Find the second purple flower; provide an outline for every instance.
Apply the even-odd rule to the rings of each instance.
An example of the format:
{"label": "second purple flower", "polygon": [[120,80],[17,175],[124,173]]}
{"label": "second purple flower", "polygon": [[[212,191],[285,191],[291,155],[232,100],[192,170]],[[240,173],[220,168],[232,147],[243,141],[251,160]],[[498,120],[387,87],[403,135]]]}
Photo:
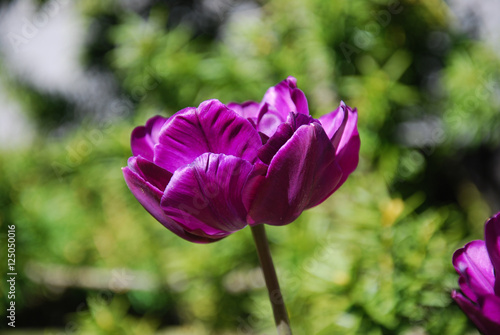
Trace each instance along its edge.
{"label": "second purple flower", "polygon": [[216,241],[246,226],[259,224],[284,225],[293,221],[305,210],[321,203],[343,184],[358,163],[360,143],[357,127],[357,112],[343,103],[335,110],[317,119],[310,117],[306,96],[297,87],[295,78],[290,77],[268,90],[261,102],[230,103],[226,106],[217,100],[204,101],[198,108],[191,107],[181,110],[168,119],[158,116],[152,118],[144,125],[133,130],[131,138],[132,155],[123,171],[127,184],[134,195],[147,211],[166,227],[181,237],[192,242],[204,243]]}

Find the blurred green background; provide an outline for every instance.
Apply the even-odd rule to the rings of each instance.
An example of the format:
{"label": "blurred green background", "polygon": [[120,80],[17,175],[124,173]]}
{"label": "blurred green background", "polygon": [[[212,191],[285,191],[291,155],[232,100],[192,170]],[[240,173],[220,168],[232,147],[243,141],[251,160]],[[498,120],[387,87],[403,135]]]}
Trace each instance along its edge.
{"label": "blurred green background", "polygon": [[[0,180],[1,272],[7,273],[6,244],[8,225],[16,225],[16,329],[10,329],[4,316],[0,329],[3,334],[274,334],[272,314],[249,228],[211,245],[195,245],[176,237],[148,215],[128,190],[120,171],[131,154],[129,142],[131,130],[157,113],[166,116],[214,97],[224,102],[261,99],[266,89],[292,74],[308,98],[311,113],[316,117],[335,109],[341,100],[358,109],[362,145],[359,166],[345,184],[325,203],[304,213],[297,221],[285,227],[268,227],[267,231],[295,335],[366,334],[479,334],[449,296],[458,279],[450,263],[453,251],[473,239],[482,238],[484,221],[500,209],[499,41],[489,34],[486,16],[500,10],[494,1],[474,1],[464,8],[463,1],[306,0],[76,1],[0,1]],[[1,315],[5,316],[7,282],[2,279]]]}

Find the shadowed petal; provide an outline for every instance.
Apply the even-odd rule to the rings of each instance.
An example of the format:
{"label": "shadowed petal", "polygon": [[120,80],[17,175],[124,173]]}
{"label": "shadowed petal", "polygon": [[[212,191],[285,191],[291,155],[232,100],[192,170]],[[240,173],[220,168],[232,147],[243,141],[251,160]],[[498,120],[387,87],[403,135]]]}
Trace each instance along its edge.
{"label": "shadowed petal", "polygon": [[168,215],[192,230],[198,229],[209,235],[225,236],[246,226],[246,218],[247,212],[242,201],[243,188],[253,167],[249,162],[238,157],[207,153],[195,159],[194,162],[175,172],[167,188],[161,201],[161,206]]}
{"label": "shadowed petal", "polygon": [[488,220],[485,225],[485,241],[487,250],[492,264],[498,277],[495,283],[495,293],[500,297],[500,213],[498,213]]}
{"label": "shadowed petal", "polygon": [[485,316],[483,311],[479,307],[464,296],[460,293],[454,290],[452,293],[452,297],[464,312],[483,334],[488,335],[493,335],[500,334],[500,324],[494,322]]}
{"label": "shadowed petal", "polygon": [[292,127],[294,131],[301,127],[300,126],[304,125],[308,125],[314,122],[319,123],[318,120],[315,119],[309,115],[302,114],[298,113],[290,113],[287,118],[287,123],[289,123]]}
{"label": "shadowed petal", "polygon": [[459,276],[458,283],[461,290],[465,295],[467,297],[473,301],[475,302],[477,301],[477,297],[470,287],[469,287],[467,279],[463,276]]}
{"label": "shadowed petal", "polygon": [[476,301],[478,296],[493,293],[493,287],[495,278],[492,265],[488,255],[484,241],[477,240],[467,243],[464,247],[459,249],[454,253],[452,262],[457,272],[464,277],[465,282],[470,289],[463,290],[470,299]]}
{"label": "shadowed petal", "polygon": [[318,121],[308,115],[301,114],[297,113],[290,113],[288,117],[286,122],[279,125],[276,131],[271,138],[268,139],[264,144],[258,151],[258,155],[260,160],[266,164],[270,164],[271,160],[282,146],[291,138],[294,133],[300,126],[304,125],[308,125],[313,122],[317,122]]}
{"label": "shadowed petal", "polygon": [[131,170],[139,175],[146,181],[157,188],[162,194],[166,187],[172,176],[172,173],[169,172],[156,165],[150,161],[140,156],[136,157],[130,157],[128,161],[128,166]]}
{"label": "shadowed petal", "polygon": [[488,295],[481,298],[479,302],[484,316],[496,324],[495,330],[496,330],[495,334],[500,334],[500,297],[493,295]]}
{"label": "shadowed petal", "polygon": [[319,123],[314,122],[308,125],[301,126],[285,144],[281,147],[272,160],[267,171],[267,175],[254,178],[249,183],[250,192],[259,196],[248,200],[247,207],[249,211],[249,222],[253,224],[266,223],[274,225],[282,225],[290,223],[298,217],[303,210],[319,204],[331,194],[342,176],[342,172],[335,160],[334,148]]}
{"label": "shadowed petal", "polygon": [[147,121],[145,126],[136,127],[133,131],[131,135],[131,146],[132,152],[134,156],[141,156],[153,162],[153,149],[155,144],[158,143],[158,139],[161,128],[168,119],[158,115],[151,118]]}
{"label": "shadowed petal", "polygon": [[344,174],[337,188],[341,186],[350,174],[354,171],[358,164],[359,158],[360,140],[357,128],[357,113],[356,109],[353,110],[342,101],[339,107],[334,111],[328,114],[321,116],[319,120],[335,148],[338,159],[338,162],[341,167]]}
{"label": "shadowed petal", "polygon": [[281,123],[278,127],[276,131],[273,136],[269,138],[266,142],[258,151],[258,156],[261,161],[269,165],[272,159],[282,146],[293,136],[294,132],[290,124],[286,123]]}
{"label": "shadowed petal", "polygon": [[239,114],[241,116],[249,120],[255,127],[256,121],[257,123],[260,107],[259,103],[252,101],[247,101],[240,104],[232,102],[228,103],[227,107],[232,110]]}
{"label": "shadowed petal", "polygon": [[221,153],[242,158],[253,163],[257,157],[257,150],[261,145],[261,141],[257,131],[250,122],[228,108],[217,100],[209,100],[204,102],[197,108],[190,108],[177,112],[161,130],[159,141],[154,150],[154,163],[172,172],[192,162],[203,153]]}
{"label": "shadowed petal", "polygon": [[209,238],[205,236],[199,236],[195,234],[187,232],[184,227],[176,222],[171,218],[167,216],[160,206],[160,201],[163,194],[159,189],[147,182],[137,173],[132,170],[138,168],[137,167],[126,167],[122,169],[125,180],[132,193],[143,207],[157,220],[168,229],[180,237],[192,242],[201,243],[208,243],[221,239],[218,237]]}

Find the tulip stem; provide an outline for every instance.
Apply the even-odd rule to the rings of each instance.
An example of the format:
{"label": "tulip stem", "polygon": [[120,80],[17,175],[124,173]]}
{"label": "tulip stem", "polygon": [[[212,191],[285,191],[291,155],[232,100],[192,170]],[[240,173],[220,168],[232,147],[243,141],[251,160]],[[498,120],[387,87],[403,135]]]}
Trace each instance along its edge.
{"label": "tulip stem", "polygon": [[290,324],[286,308],[279,285],[278,279],[272,259],[266,234],[264,224],[260,224],[251,227],[252,234],[255,242],[261,266],[263,272],[271,303],[278,335],[292,335]]}

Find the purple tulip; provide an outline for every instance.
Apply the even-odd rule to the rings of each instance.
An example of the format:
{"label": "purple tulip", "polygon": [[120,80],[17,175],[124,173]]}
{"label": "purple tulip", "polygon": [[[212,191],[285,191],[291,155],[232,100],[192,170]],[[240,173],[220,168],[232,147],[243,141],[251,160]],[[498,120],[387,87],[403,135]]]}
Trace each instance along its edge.
{"label": "purple tulip", "polygon": [[457,250],[453,256],[453,264],[456,270],[460,275],[458,283],[462,292],[453,291],[452,296],[461,308],[475,324],[481,332],[487,335],[500,334],[500,217],[500,213],[498,213],[487,221],[485,227],[485,241],[478,240],[468,243],[462,248]]}
{"label": "purple tulip", "polygon": [[144,125],[133,130],[131,138],[132,155],[123,171],[128,186],[140,203],[162,224],[180,237],[193,242],[204,243],[216,241],[246,226],[260,224],[284,225],[293,221],[305,210],[321,203],[341,186],[358,164],[360,143],[357,127],[357,112],[343,103],[335,110],[317,120],[309,115],[307,100],[303,92],[296,87],[296,78],[289,77],[277,85],[268,89],[261,103],[251,101],[240,104],[230,103],[226,106],[217,100],[209,100],[200,104],[198,108],[189,107],[178,112],[168,119],[158,116],[152,118]]}

